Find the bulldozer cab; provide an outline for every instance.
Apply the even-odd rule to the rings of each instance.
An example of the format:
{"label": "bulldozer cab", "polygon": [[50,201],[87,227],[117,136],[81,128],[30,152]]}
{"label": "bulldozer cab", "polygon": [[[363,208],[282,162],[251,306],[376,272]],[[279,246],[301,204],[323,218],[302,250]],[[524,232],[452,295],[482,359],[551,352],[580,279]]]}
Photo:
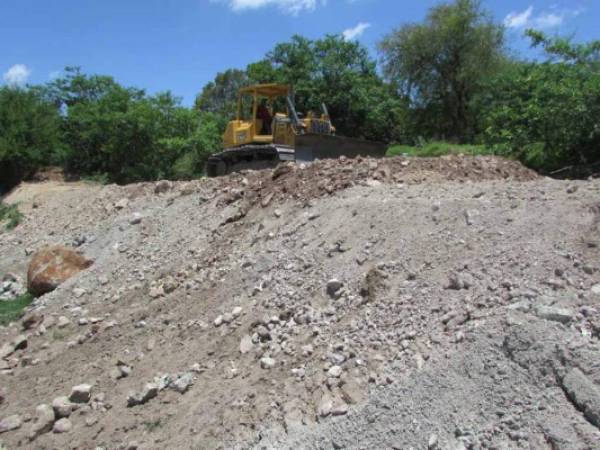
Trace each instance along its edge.
{"label": "bulldozer cab", "polygon": [[288,114],[285,98],[289,96],[291,91],[290,87],[286,85],[272,84],[261,84],[240,89],[238,96],[237,121],[242,122],[250,122],[252,126],[255,137],[263,137],[272,136],[272,132],[271,121],[277,116],[287,116]]}

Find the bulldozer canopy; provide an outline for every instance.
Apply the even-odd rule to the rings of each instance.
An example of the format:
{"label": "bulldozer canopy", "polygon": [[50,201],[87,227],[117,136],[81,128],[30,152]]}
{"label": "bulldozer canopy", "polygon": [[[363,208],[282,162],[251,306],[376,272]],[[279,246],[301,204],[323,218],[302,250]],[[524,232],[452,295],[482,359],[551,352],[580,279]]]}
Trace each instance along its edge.
{"label": "bulldozer canopy", "polygon": [[262,84],[250,86],[243,88],[239,91],[240,95],[245,94],[255,94],[268,97],[287,96],[289,92],[290,88],[286,85],[276,84]]}

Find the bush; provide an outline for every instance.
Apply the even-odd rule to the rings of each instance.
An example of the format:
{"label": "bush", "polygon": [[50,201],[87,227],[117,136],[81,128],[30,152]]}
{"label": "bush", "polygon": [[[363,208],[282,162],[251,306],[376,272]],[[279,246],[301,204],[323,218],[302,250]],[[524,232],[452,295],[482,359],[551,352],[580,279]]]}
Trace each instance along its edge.
{"label": "bush", "polygon": [[0,301],[0,325],[7,325],[12,322],[20,318],[24,309],[33,302],[34,298],[31,294],[27,293],[12,300],[4,301]]}
{"label": "bush", "polygon": [[18,226],[23,218],[22,213],[18,209],[18,205],[14,204],[7,204],[0,202],[0,222],[6,222],[4,227],[8,230],[11,230]]}
{"label": "bush", "polygon": [[452,154],[479,155],[484,154],[489,154],[492,152],[482,145],[472,145],[456,144],[445,142],[434,141],[418,146],[396,145],[389,148],[386,154],[388,156],[406,155],[410,156],[427,157],[434,157]]}

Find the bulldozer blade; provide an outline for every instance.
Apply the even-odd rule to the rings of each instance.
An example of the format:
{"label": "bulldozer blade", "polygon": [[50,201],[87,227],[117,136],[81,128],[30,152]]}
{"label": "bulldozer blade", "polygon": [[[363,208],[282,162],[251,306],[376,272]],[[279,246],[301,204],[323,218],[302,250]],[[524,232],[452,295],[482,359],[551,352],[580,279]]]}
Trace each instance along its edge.
{"label": "bulldozer blade", "polygon": [[372,157],[384,157],[387,149],[387,145],[383,143],[339,136],[320,134],[305,134],[295,136],[295,160],[298,162],[306,162],[320,159],[337,158],[341,156],[345,156],[351,158],[359,156]]}

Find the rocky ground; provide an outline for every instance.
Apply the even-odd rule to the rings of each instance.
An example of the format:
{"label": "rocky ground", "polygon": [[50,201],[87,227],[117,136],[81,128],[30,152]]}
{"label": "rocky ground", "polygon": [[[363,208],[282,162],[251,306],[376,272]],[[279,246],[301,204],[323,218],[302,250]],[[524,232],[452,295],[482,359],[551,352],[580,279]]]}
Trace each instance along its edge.
{"label": "rocky ground", "polygon": [[36,301],[21,321],[0,329],[0,441],[6,449],[411,449],[600,449],[600,180],[569,182],[541,178],[516,163],[492,158],[451,157],[438,159],[334,160],[191,182],[159,182],[125,186],[69,185],[23,185],[5,200],[20,201],[26,220],[14,230],[0,234],[0,274],[23,278],[33,253],[49,244],[72,246],[95,264]]}

